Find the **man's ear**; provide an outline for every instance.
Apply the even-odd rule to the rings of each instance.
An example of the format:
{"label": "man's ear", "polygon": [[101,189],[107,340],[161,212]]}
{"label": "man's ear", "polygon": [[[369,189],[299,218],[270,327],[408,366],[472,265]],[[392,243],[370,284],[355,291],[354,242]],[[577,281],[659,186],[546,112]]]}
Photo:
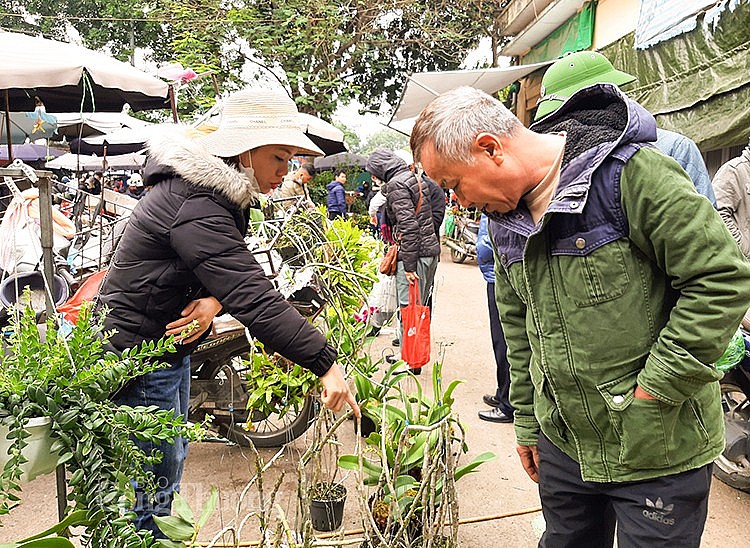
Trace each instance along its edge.
{"label": "man's ear", "polygon": [[503,161],[504,150],[497,136],[491,133],[480,133],[475,139],[474,143],[476,150],[492,159],[496,164],[500,165]]}

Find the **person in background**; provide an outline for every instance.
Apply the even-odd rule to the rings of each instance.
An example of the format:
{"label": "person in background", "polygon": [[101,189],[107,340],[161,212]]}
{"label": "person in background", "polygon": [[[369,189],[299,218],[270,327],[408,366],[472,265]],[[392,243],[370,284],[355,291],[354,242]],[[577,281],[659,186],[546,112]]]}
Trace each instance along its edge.
{"label": "person in background", "polygon": [[[392,226],[393,239],[399,243],[396,279],[399,308],[408,305],[409,285],[419,283],[421,304],[426,305],[431,295],[440,252],[440,243],[435,232],[430,204],[430,191],[426,181],[411,171],[406,162],[393,151],[380,147],[369,156],[366,168],[372,175],[382,182],[381,191],[386,198],[386,213]],[[411,372],[416,375],[421,374],[421,367],[411,367]],[[401,325],[399,322],[399,335],[397,340],[401,340]]]}
{"label": "person in background", "polygon": [[95,172],[91,178],[87,182],[87,188],[90,193],[97,195],[101,194],[103,186],[102,176],[102,172]]}
{"label": "person in background", "polygon": [[[362,199],[365,203],[365,207],[367,207],[369,203],[368,197],[371,197],[372,185],[372,180],[370,175],[369,177],[361,182],[357,187],[357,192]],[[359,176],[369,175],[364,173]]]}
{"label": "person in background", "polygon": [[326,187],[328,192],[327,199],[328,218],[332,220],[339,217],[344,218],[346,215],[346,204],[344,186],[348,177],[344,171],[339,171],[335,178]]}
{"label": "person in background", "polygon": [[303,164],[292,174],[285,176],[280,187],[274,194],[274,199],[279,200],[293,198],[303,195],[303,205],[306,207],[315,207],[311,199],[307,185],[312,180],[314,173],[314,168],[312,163]]}
{"label": "person in background", "polygon": [[[616,69],[604,55],[593,51],[581,51],[563,56],[548,68],[542,80],[542,94],[535,117],[536,123],[559,108],[569,96],[584,87],[598,83],[609,83],[621,86],[636,80],[636,77]],[[657,128],[657,138],[654,144],[660,151],[674,159],[687,173],[692,181],[697,192],[707,198],[716,208],[716,199],[704,160],[695,142],[683,135],[672,131]]]}
{"label": "person in background", "polygon": [[647,144],[657,139],[655,118],[612,84],[596,84],[577,91],[555,112],[527,129],[499,100],[473,88],[461,87],[435,98],[419,115],[411,134],[412,151],[432,178],[454,191],[464,207],[475,206],[487,214],[496,258],[496,295],[511,367],[510,393],[519,458],[530,478],[538,483],[546,527],[539,547],[612,546],[616,532],[618,546],[698,547],[707,515],[713,462],[724,448],[724,418],[718,381],[723,375],[712,364],[723,354],[750,301],[750,267],[709,201],[697,193],[686,172],[673,160]]}
{"label": "person in background", "polygon": [[[340,369],[335,364],[337,353],[322,333],[296,311],[274,287],[244,241],[248,226],[248,208],[281,184],[290,159],[300,153],[313,155],[322,153],[298,127],[296,105],[283,90],[259,89],[239,90],[225,100],[218,130],[197,138],[193,129],[178,125],[164,129],[149,140],[144,179],[152,188],[135,206],[113,258],[99,295],[98,310],[106,310],[105,327],[113,333],[109,340],[110,349],[117,352],[173,334],[179,342],[175,353],[158,358],[169,366],[137,378],[123,388],[113,399],[123,405],[154,405],[187,416],[190,385],[190,353],[209,332],[214,316],[221,310],[244,324],[254,339],[320,377],[322,404],[338,412],[347,402],[359,418],[359,409]],[[154,515],[169,515],[174,491],[178,491],[188,442],[181,440],[155,447],[147,441],[138,442],[147,453],[157,450],[164,456],[153,468],[158,489],[153,501],[136,485],[136,525],[163,539],[152,520]]]}
{"label": "person in background", "polygon": [[371,225],[374,225],[374,233],[382,240],[389,244],[393,243],[390,227],[387,223],[385,215],[386,199],[382,191],[382,183],[377,178],[373,178],[373,195],[368,206],[368,213],[370,217]]}
{"label": "person in background", "polygon": [[[428,196],[429,204],[432,215],[433,224],[438,241],[440,243],[440,229],[446,214],[445,197],[444,191],[430,178],[424,172],[419,165],[415,163],[412,154],[406,150],[399,149],[394,153],[408,165],[410,171],[422,179],[428,190]],[[432,312],[433,294],[431,291],[425,303]],[[394,346],[400,346],[400,339],[394,339],[392,342]],[[440,253],[437,257],[438,263],[440,259]]]}
{"label": "person in background", "polygon": [[140,200],[144,193],[143,180],[142,176],[138,173],[134,173],[129,177],[126,190],[124,194],[128,196],[137,200]]}
{"label": "person in background", "polygon": [[712,184],[716,195],[718,212],[727,227],[746,258],[750,259],[750,140],[748,144],[739,156],[730,160],[721,166],[714,177]]}
{"label": "person in background", "polygon": [[125,177],[118,177],[113,179],[112,188],[113,191],[122,194],[127,190],[127,183]]}
{"label": "person in background", "polygon": [[490,323],[490,331],[495,363],[496,381],[497,385],[495,394],[487,394],[483,396],[483,401],[492,409],[479,411],[478,415],[480,419],[491,422],[504,423],[509,423],[513,421],[513,408],[509,400],[510,378],[510,366],[507,356],[507,346],[502,327],[495,297],[495,267],[494,254],[489,234],[487,216],[483,214],[480,219],[480,223],[477,241],[477,261],[487,285],[487,295]]}

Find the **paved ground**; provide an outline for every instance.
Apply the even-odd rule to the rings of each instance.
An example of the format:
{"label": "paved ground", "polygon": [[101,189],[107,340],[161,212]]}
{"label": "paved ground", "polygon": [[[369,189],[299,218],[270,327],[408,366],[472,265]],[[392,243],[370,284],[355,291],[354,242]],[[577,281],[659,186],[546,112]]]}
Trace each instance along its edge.
{"label": "paved ground", "polygon": [[[465,381],[457,390],[455,408],[465,425],[470,452],[466,460],[489,449],[499,455],[495,461],[484,464],[477,473],[465,477],[458,484],[461,520],[492,516],[502,516],[536,509],[539,503],[535,485],[527,477],[517,462],[512,425],[487,423],[477,419],[476,411],[482,408],[481,395],[493,391],[494,376],[483,281],[475,262],[456,266],[445,253],[437,274],[433,324],[434,358],[444,350],[444,375],[447,381],[458,378]],[[255,474],[255,458],[248,450],[219,443],[202,443],[191,446],[184,479],[183,493],[191,504],[198,505],[207,498],[211,484],[219,486],[221,494],[220,505],[214,517],[200,536],[201,540],[209,540],[236,516],[246,517],[258,508],[257,491],[252,490],[242,498],[243,489]],[[703,539],[703,547],[719,547],[731,543],[737,546],[747,545],[750,496],[714,480],[710,500],[709,516]],[[463,548],[489,548],[502,547],[523,548],[536,546],[539,512],[524,514],[462,525],[458,533]],[[24,487],[23,503],[4,519],[5,527],[0,528],[0,542],[22,537],[55,522],[56,513],[53,475],[37,479]],[[264,490],[267,501],[281,472],[285,475],[275,501],[291,521],[295,513],[297,497],[295,468],[300,452],[306,448],[303,439],[289,446],[264,476]],[[345,511],[345,528],[359,528],[352,478],[338,473],[351,488]],[[355,440],[352,425],[348,422],[340,431],[341,452],[350,452]],[[384,333],[372,344],[371,352],[390,351],[390,334]],[[242,540],[257,538],[257,521],[251,517],[242,531]],[[274,450],[263,450],[260,455],[267,462],[275,455]],[[333,474],[335,468],[331,461],[322,463],[323,470]]]}

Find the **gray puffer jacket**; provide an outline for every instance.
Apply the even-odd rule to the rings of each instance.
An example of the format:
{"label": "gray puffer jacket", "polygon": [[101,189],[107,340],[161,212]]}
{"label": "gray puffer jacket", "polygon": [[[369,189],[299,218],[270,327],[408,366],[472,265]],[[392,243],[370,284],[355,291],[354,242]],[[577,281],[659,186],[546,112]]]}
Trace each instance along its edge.
{"label": "gray puffer jacket", "polygon": [[387,213],[392,224],[394,240],[400,241],[399,258],[407,272],[415,272],[419,258],[440,256],[440,244],[434,229],[430,201],[431,192],[426,181],[415,176],[409,169],[405,162],[390,150],[381,148],[371,153],[365,169],[384,183],[381,190],[386,197]]}

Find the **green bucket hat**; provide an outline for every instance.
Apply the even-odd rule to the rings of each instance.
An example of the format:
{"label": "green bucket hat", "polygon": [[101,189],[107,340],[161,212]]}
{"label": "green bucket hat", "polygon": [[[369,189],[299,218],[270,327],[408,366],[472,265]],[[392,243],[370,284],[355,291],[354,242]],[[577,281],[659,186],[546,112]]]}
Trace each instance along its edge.
{"label": "green bucket hat", "polygon": [[549,67],[542,80],[541,97],[534,120],[537,121],[555,111],[573,94],[584,87],[598,83],[611,83],[619,86],[634,81],[635,77],[622,71],[616,70],[606,57],[596,51],[582,51],[565,55]]}

